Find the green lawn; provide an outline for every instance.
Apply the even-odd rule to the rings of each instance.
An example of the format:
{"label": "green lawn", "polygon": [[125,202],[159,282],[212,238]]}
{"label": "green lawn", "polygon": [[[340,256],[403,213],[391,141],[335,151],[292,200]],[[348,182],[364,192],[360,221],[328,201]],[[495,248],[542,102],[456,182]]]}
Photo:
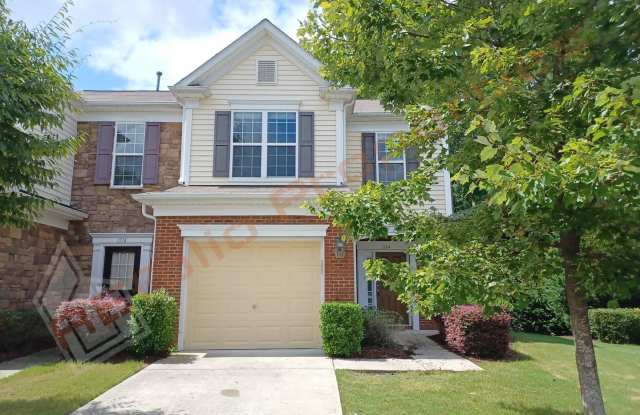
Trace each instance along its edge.
{"label": "green lawn", "polygon": [[[574,358],[573,341],[563,338],[529,334],[516,334],[513,348],[522,355],[520,360],[508,362],[483,361],[478,364],[485,370],[481,372],[438,372],[379,374],[355,372],[340,370],[337,374],[344,415],[403,414],[512,414],[547,415],[582,414]],[[615,345],[596,342],[596,348],[600,377],[609,414],[640,414],[640,346],[630,345]]]}
{"label": "green lawn", "polygon": [[119,363],[84,363],[62,362],[31,367],[19,373],[4,379],[0,379],[0,415],[41,414],[53,415],[58,414],[68,414],[133,374],[145,366],[143,361],[129,360]]}

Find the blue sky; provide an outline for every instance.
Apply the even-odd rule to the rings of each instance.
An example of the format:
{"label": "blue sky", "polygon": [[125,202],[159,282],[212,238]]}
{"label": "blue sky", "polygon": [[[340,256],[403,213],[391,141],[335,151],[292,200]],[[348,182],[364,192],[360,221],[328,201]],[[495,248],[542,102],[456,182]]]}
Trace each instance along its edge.
{"label": "blue sky", "polygon": [[[185,76],[262,19],[266,17],[295,39],[295,32],[310,6],[308,0],[91,0],[75,0],[70,12],[73,22],[72,46],[78,50],[80,62],[75,72],[75,89],[155,89],[155,71],[164,71],[160,88],[165,89]],[[24,20],[30,27],[51,18],[60,7],[62,0],[6,0],[13,19]]]}

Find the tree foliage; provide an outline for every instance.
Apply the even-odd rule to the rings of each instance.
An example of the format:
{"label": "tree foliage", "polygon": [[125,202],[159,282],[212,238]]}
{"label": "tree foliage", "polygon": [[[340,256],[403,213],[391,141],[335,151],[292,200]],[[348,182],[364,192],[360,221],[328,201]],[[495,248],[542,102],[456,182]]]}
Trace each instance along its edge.
{"label": "tree foliage", "polygon": [[0,220],[0,226],[29,226],[38,214],[50,202],[37,195],[39,188],[51,188],[55,186],[59,170],[56,161],[71,154],[77,147],[79,139],[55,136],[56,129],[61,129],[66,115],[77,95],[73,92],[71,71],[75,63],[75,53],[67,49],[70,22],[66,3],[49,22],[34,29],[28,28],[23,22],[12,20],[4,0],[0,0]]}
{"label": "tree foliage", "polygon": [[[408,304],[415,303],[423,314],[443,313],[456,304],[478,303],[490,310],[513,304],[525,292],[540,289],[549,278],[565,275],[585,410],[589,413],[603,413],[586,310],[586,295],[594,293],[625,297],[640,283],[640,140],[640,2],[636,0],[457,0],[340,0],[316,2],[299,32],[303,45],[323,63],[323,74],[337,86],[351,85],[367,96],[378,96],[388,109],[405,112],[412,131],[395,136],[395,148],[416,147],[422,155],[422,165],[409,180],[388,185],[367,184],[354,194],[329,192],[310,207],[313,212],[345,228],[353,238],[388,237],[411,242],[411,249],[419,265],[413,273],[406,264],[392,264],[383,260],[366,262],[368,274],[392,286]],[[425,187],[433,183],[434,173],[446,168],[451,172],[455,190],[466,209],[449,218],[415,207],[429,203]],[[387,224],[397,232],[388,236]]]}

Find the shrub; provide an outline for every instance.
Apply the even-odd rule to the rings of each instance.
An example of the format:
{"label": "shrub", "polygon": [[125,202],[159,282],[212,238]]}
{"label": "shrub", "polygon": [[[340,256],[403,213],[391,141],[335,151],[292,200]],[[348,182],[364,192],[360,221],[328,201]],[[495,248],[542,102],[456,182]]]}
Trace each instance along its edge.
{"label": "shrub", "polygon": [[455,306],[451,312],[443,317],[445,330],[445,342],[453,350],[464,355],[486,358],[503,358],[509,350],[510,336],[510,326],[511,318],[508,313],[502,312],[489,316],[485,315],[481,307],[474,305]]}
{"label": "shrub", "polygon": [[527,332],[552,335],[565,335],[570,334],[571,330],[568,314],[562,305],[550,303],[541,299],[534,299],[524,307],[517,307],[511,312],[512,318],[512,326],[513,330]]}
{"label": "shrub", "polygon": [[178,316],[178,308],[175,299],[166,292],[163,288],[147,294],[138,294],[133,297],[131,311],[131,318],[129,322],[132,339],[132,349],[136,354],[148,356],[169,353],[173,347],[176,334],[176,328]]}
{"label": "shrub", "polygon": [[636,343],[640,344],[640,309],[622,308],[616,309],[593,309],[589,310],[589,316],[592,334],[595,338],[608,343]]}
{"label": "shrub", "polygon": [[50,347],[54,345],[50,332],[36,309],[21,309],[19,310],[0,310],[0,354],[11,353],[27,354],[30,352],[39,350]]}
{"label": "shrub", "polygon": [[556,335],[566,335],[571,333],[569,314],[565,299],[563,276],[559,275],[545,283],[543,287],[531,294],[520,295],[515,299],[517,304],[511,312],[512,317],[512,321],[511,325],[513,330],[543,334]]}
{"label": "shrub", "polygon": [[74,328],[85,327],[89,333],[93,333],[102,325],[107,326],[123,316],[127,317],[129,310],[129,306],[123,299],[115,298],[108,296],[83,299],[76,299],[63,302],[57,307],[54,318],[53,325],[53,331],[59,345],[64,348],[68,349],[69,345],[66,341],[65,335]]}
{"label": "shrub", "polygon": [[364,337],[362,342],[364,345],[386,347],[391,346],[395,343],[392,338],[392,334],[395,326],[402,323],[401,317],[396,313],[382,310],[372,309],[366,309],[364,312]]}
{"label": "shrub", "polygon": [[360,305],[353,303],[339,302],[323,303],[320,313],[320,325],[323,342],[323,350],[328,356],[337,357],[349,357],[361,351],[361,344],[364,334],[364,318],[363,311]]}

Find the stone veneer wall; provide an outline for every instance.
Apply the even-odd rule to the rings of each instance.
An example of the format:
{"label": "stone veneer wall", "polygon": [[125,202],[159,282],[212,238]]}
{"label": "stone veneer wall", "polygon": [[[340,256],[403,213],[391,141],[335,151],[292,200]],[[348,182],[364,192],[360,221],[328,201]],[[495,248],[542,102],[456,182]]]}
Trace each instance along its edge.
{"label": "stone veneer wall", "polygon": [[[178,224],[226,224],[233,225],[256,224],[314,224],[325,223],[313,216],[199,216],[197,217],[158,217],[156,227],[155,246],[152,283],[152,289],[165,288],[179,301],[180,297],[182,267],[183,259],[183,241]],[[354,254],[352,243],[346,244],[346,252],[344,258],[336,258],[334,254],[335,240],[340,234],[339,229],[329,226],[324,241],[324,249],[325,301],[355,301]]]}
{"label": "stone veneer wall", "polygon": [[145,186],[139,189],[122,189],[112,188],[108,185],[94,185],[96,158],[97,136],[97,122],[78,122],[78,133],[86,133],[86,140],[76,155],[72,188],[72,206],[85,212],[89,215],[87,219],[72,224],[71,229],[77,240],[73,250],[86,278],[90,278],[91,268],[92,246],[90,233],[154,233],[154,222],[144,217],[141,212],[141,205],[130,197],[133,193],[161,191],[178,185],[180,162],[181,134],[181,123],[161,123],[159,170],[158,184]]}
{"label": "stone veneer wall", "polygon": [[17,309],[32,308],[34,295],[46,273],[61,238],[68,244],[72,242],[67,231],[46,225],[37,224],[28,229],[8,228],[0,228],[0,309]]}

